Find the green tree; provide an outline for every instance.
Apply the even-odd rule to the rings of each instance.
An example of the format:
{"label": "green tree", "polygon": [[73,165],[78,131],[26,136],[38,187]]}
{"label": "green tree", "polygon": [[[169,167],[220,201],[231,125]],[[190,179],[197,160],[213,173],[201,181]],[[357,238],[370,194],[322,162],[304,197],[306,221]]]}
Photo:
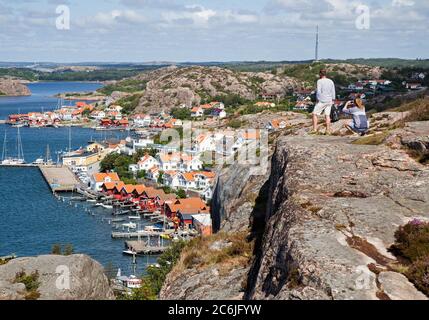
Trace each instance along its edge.
{"label": "green tree", "polygon": [[170,113],[172,117],[177,119],[184,120],[190,120],[191,118],[191,110],[187,108],[173,108]]}
{"label": "green tree", "polygon": [[164,173],[163,171],[159,171],[159,175],[157,181],[157,183],[161,185],[162,183],[163,185],[163,179]]}
{"label": "green tree", "polygon": [[182,189],[178,189],[176,192],[176,194],[178,197],[178,198],[182,199],[186,199],[187,197],[186,191]]}
{"label": "green tree", "polygon": [[141,179],[145,179],[147,174],[146,170],[140,170],[139,172],[138,170],[137,177],[137,178]]}
{"label": "green tree", "polygon": [[52,247],[51,253],[55,255],[61,255],[61,245],[59,244],[54,244]]}
{"label": "green tree", "polygon": [[72,244],[66,244],[64,248],[64,252],[63,255],[68,256],[72,255],[74,252],[74,248]]}

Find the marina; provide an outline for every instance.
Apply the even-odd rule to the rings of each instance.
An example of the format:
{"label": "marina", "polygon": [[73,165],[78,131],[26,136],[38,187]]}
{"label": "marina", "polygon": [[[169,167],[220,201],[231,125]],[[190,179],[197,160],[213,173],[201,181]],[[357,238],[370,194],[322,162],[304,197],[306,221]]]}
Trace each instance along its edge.
{"label": "marina", "polygon": [[[101,263],[109,275],[114,276],[119,268],[126,274],[145,274],[146,265],[156,263],[157,256],[137,257],[134,265],[131,258],[123,254],[124,240],[111,238],[112,230],[117,223],[127,223],[129,214],[134,217],[138,215],[125,209],[118,211],[121,215],[113,215],[116,211],[94,206],[97,200],[103,200],[98,195],[88,191],[80,183],[72,190],[77,181],[62,169],[56,170],[54,165],[40,170],[46,161],[45,156],[48,144],[53,157],[70,149],[77,149],[91,141],[125,137],[126,132],[116,131],[97,132],[93,129],[77,127],[72,127],[72,138],[69,142],[69,127],[49,127],[43,128],[28,127],[19,129],[26,163],[0,164],[0,185],[4,189],[3,196],[8,201],[2,201],[0,225],[0,257],[19,257],[49,254],[54,244],[71,244],[75,252],[89,255]],[[34,95],[27,97],[0,97],[0,138],[2,143],[6,130],[8,155],[13,157],[17,155],[16,144],[18,128],[5,125],[8,115],[14,113],[56,109],[58,99],[53,97],[57,93],[66,92],[93,91],[102,85],[93,83],[40,82],[28,85]],[[141,218],[139,222],[142,228],[152,222]],[[43,163],[32,163],[41,158]]]}

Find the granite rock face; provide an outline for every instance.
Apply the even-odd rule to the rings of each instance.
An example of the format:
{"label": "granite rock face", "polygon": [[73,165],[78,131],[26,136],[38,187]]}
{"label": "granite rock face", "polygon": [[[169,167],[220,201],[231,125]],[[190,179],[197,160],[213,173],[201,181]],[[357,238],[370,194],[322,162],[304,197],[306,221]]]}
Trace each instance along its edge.
{"label": "granite rock face", "polygon": [[[212,214],[215,230],[230,233],[247,230],[255,245],[251,265],[227,274],[218,273],[216,264],[203,270],[189,270],[179,275],[170,275],[163,290],[163,299],[195,299],[216,298],[235,299],[241,296],[245,299],[318,299],[322,300],[427,299],[406,277],[395,271],[398,261],[388,250],[394,241],[394,233],[398,227],[416,218],[424,220],[429,220],[429,166],[420,163],[410,155],[410,149],[424,151],[429,134],[428,122],[408,123],[403,127],[389,131],[382,145],[359,145],[351,143],[360,137],[342,136],[323,136],[302,134],[302,129],[286,130],[277,133],[269,171],[264,175],[255,175],[251,166],[233,165],[223,168],[219,176],[212,202]],[[375,119],[378,130],[382,130],[384,121],[401,121],[402,116],[389,113]]]}
{"label": "granite rock face", "polygon": [[[109,300],[114,299],[113,291],[110,288],[108,279],[105,275],[102,267],[99,263],[87,256],[81,254],[69,256],[46,255],[35,257],[20,258],[9,261],[7,264],[0,266],[0,300],[20,300],[25,298],[27,292],[24,284],[15,282],[16,274],[23,271],[28,276],[37,271],[39,275],[39,285],[37,290],[40,295],[39,300]],[[67,284],[67,279],[69,279],[69,287]]]}
{"label": "granite rock face", "polygon": [[144,73],[134,78],[135,79],[146,83],[146,87],[136,112],[155,112],[163,110],[167,111],[174,107],[178,107],[182,105],[189,107],[200,104],[202,100],[211,99],[218,95],[235,94],[245,99],[254,100],[260,93],[285,95],[288,91],[301,86],[301,83],[296,79],[285,76],[277,76],[270,73],[260,73],[238,72],[223,68],[215,67],[191,67],[179,68],[171,65],[171,67],[163,68],[148,73]]}
{"label": "granite rock face", "polygon": [[7,78],[0,78],[0,96],[4,95],[7,96],[27,96],[31,95],[31,92],[28,87],[19,80]]}
{"label": "granite rock face", "polygon": [[[277,149],[273,157],[269,191],[270,199],[266,216],[266,225],[261,244],[251,267],[246,299],[378,299],[380,291],[392,298],[403,295],[423,297],[411,283],[401,286],[390,286],[385,293],[370,265],[384,268],[396,260],[386,249],[393,243],[395,229],[414,218],[429,218],[429,168],[417,163],[401,150],[393,150],[385,146],[354,145],[350,144],[351,139],[340,137],[281,137],[277,143]],[[402,292],[404,286],[409,293]]]}

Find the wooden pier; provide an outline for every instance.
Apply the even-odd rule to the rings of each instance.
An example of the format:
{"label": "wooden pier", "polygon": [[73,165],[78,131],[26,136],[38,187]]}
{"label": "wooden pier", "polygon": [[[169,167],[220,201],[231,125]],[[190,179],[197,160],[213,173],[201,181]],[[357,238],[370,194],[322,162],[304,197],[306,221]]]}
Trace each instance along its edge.
{"label": "wooden pier", "polygon": [[141,241],[126,241],[126,245],[128,249],[134,252],[138,255],[145,255],[160,254],[166,251],[169,248],[166,246],[148,246],[145,242]]}
{"label": "wooden pier", "polygon": [[79,185],[79,182],[74,174],[68,167],[64,166],[39,166],[41,172],[43,176],[47,182],[53,192],[67,192],[76,190]]}
{"label": "wooden pier", "polygon": [[143,231],[117,232],[112,232],[111,236],[113,239],[128,238],[128,239],[133,238],[150,237],[167,236],[173,233],[175,231],[170,230],[164,231],[166,232],[150,231],[145,231],[141,230]]}

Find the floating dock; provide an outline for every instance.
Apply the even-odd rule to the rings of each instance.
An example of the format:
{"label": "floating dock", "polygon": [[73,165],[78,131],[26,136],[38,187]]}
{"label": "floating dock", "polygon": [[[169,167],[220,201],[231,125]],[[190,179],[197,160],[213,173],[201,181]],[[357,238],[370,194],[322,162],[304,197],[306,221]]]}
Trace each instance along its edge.
{"label": "floating dock", "polygon": [[53,192],[67,192],[76,190],[79,185],[79,182],[74,174],[68,167],[64,166],[39,166],[41,172],[43,176],[47,182]]}
{"label": "floating dock", "polygon": [[159,232],[153,231],[137,231],[133,232],[112,232],[111,237],[114,239],[126,238],[130,239],[131,238],[150,237],[154,237],[172,234],[174,232],[172,231]]}
{"label": "floating dock", "polygon": [[134,252],[138,255],[140,254],[146,255],[159,254],[164,252],[169,248],[166,246],[148,246],[145,242],[141,241],[126,241],[126,245],[128,249]]}

